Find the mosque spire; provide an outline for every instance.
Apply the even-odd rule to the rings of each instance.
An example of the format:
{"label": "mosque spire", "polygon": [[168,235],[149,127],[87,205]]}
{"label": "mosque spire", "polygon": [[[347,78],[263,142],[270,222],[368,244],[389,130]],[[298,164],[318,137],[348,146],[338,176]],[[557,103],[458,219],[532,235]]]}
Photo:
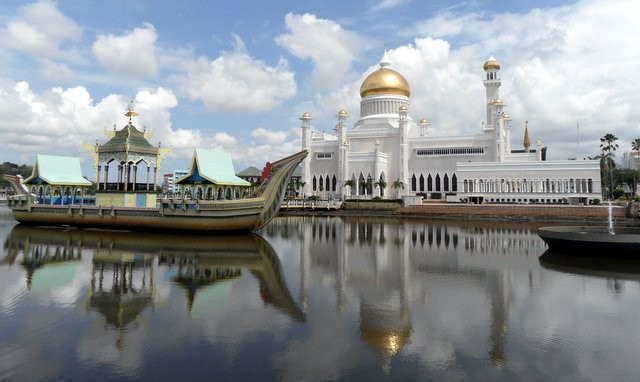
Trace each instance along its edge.
{"label": "mosque spire", "polygon": [[388,50],[385,45],[383,52],[383,56],[380,62],[380,66],[381,68],[385,68],[390,66],[390,61],[388,55]]}
{"label": "mosque spire", "polygon": [[528,131],[528,121],[525,121],[525,128],[523,144],[524,146],[525,152],[529,152],[530,146],[531,144]]}

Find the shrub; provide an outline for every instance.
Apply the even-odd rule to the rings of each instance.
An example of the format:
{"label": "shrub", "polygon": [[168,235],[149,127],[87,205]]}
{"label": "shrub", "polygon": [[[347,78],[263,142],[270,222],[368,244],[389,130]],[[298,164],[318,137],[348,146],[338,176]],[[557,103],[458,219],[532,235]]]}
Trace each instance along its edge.
{"label": "shrub", "polygon": [[612,194],[614,199],[617,199],[623,196],[624,195],[624,191],[620,188],[615,188]]}

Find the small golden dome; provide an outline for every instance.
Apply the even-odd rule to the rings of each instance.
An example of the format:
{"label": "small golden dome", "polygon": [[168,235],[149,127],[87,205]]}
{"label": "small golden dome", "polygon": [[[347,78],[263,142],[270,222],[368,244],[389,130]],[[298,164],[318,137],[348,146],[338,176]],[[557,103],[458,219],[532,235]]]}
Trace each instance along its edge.
{"label": "small golden dome", "polygon": [[302,120],[306,120],[311,119],[311,117],[310,113],[306,112],[305,111],[300,119]]}
{"label": "small golden dome", "polygon": [[421,119],[419,123],[421,125],[425,125],[429,124],[429,123],[427,119]]}
{"label": "small golden dome", "polygon": [[491,105],[503,105],[503,101],[499,98],[496,98],[489,101],[490,106]]}
{"label": "small golden dome", "polygon": [[484,63],[483,68],[486,71],[492,69],[499,70],[500,68],[500,63],[491,55],[489,59]]}
{"label": "small golden dome", "polygon": [[338,113],[339,118],[340,117],[344,117],[347,116],[348,113],[344,110],[340,110]]}
{"label": "small golden dome", "polygon": [[402,112],[407,112],[408,110],[408,108],[404,105],[403,105],[399,107],[399,111]]}
{"label": "small golden dome", "polygon": [[509,121],[511,120],[510,115],[508,113],[504,113],[503,115],[503,119]]}

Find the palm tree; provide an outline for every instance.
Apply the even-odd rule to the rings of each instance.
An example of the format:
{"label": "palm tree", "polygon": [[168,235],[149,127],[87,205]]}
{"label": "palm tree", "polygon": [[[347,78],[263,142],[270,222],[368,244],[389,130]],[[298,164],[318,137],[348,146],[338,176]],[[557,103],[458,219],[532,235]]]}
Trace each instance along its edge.
{"label": "palm tree", "polygon": [[384,196],[384,190],[387,186],[387,182],[382,178],[381,178],[373,184],[375,185],[373,186],[380,188],[380,195],[381,197]]}
{"label": "palm tree", "polygon": [[369,176],[363,183],[363,187],[365,190],[365,195],[371,195],[372,193],[373,179]]}
{"label": "palm tree", "polygon": [[632,150],[636,151],[640,151],[640,138],[636,138],[633,142],[632,140]]}
{"label": "palm tree", "polygon": [[608,175],[609,185],[609,197],[612,197],[613,185],[613,178],[612,174],[615,167],[615,162],[613,159],[615,150],[620,146],[616,143],[618,139],[614,134],[608,133],[603,136],[600,140],[601,142],[600,147],[602,152],[601,159],[601,171],[604,176],[604,174]]}
{"label": "palm tree", "polygon": [[400,189],[404,189],[404,184],[398,177],[392,184],[392,189],[393,187],[396,191],[396,198],[398,195],[398,190]]}
{"label": "palm tree", "polygon": [[351,179],[348,180],[344,182],[344,184],[345,187],[349,187],[350,195],[352,195],[352,191],[356,184],[355,180]]}

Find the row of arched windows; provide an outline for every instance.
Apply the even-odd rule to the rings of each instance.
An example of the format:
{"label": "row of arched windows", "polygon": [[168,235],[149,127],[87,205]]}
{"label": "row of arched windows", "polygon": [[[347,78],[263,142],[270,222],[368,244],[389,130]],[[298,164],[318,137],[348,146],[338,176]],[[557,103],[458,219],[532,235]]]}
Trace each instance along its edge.
{"label": "row of arched windows", "polygon": [[426,179],[423,173],[418,176],[414,173],[411,177],[411,191],[416,192],[457,192],[457,177],[455,173],[450,177],[446,172],[442,178],[439,173],[434,175],[428,173]]}
{"label": "row of arched windows", "polygon": [[464,180],[463,184],[464,192],[503,193],[594,193],[592,178],[565,178],[561,179],[547,178],[543,179],[537,178],[531,179],[476,179]]}
{"label": "row of arched windows", "polygon": [[330,179],[329,175],[324,176],[320,175],[318,176],[314,175],[312,179],[312,191],[330,191],[334,192],[338,189],[336,176],[334,174]]}

